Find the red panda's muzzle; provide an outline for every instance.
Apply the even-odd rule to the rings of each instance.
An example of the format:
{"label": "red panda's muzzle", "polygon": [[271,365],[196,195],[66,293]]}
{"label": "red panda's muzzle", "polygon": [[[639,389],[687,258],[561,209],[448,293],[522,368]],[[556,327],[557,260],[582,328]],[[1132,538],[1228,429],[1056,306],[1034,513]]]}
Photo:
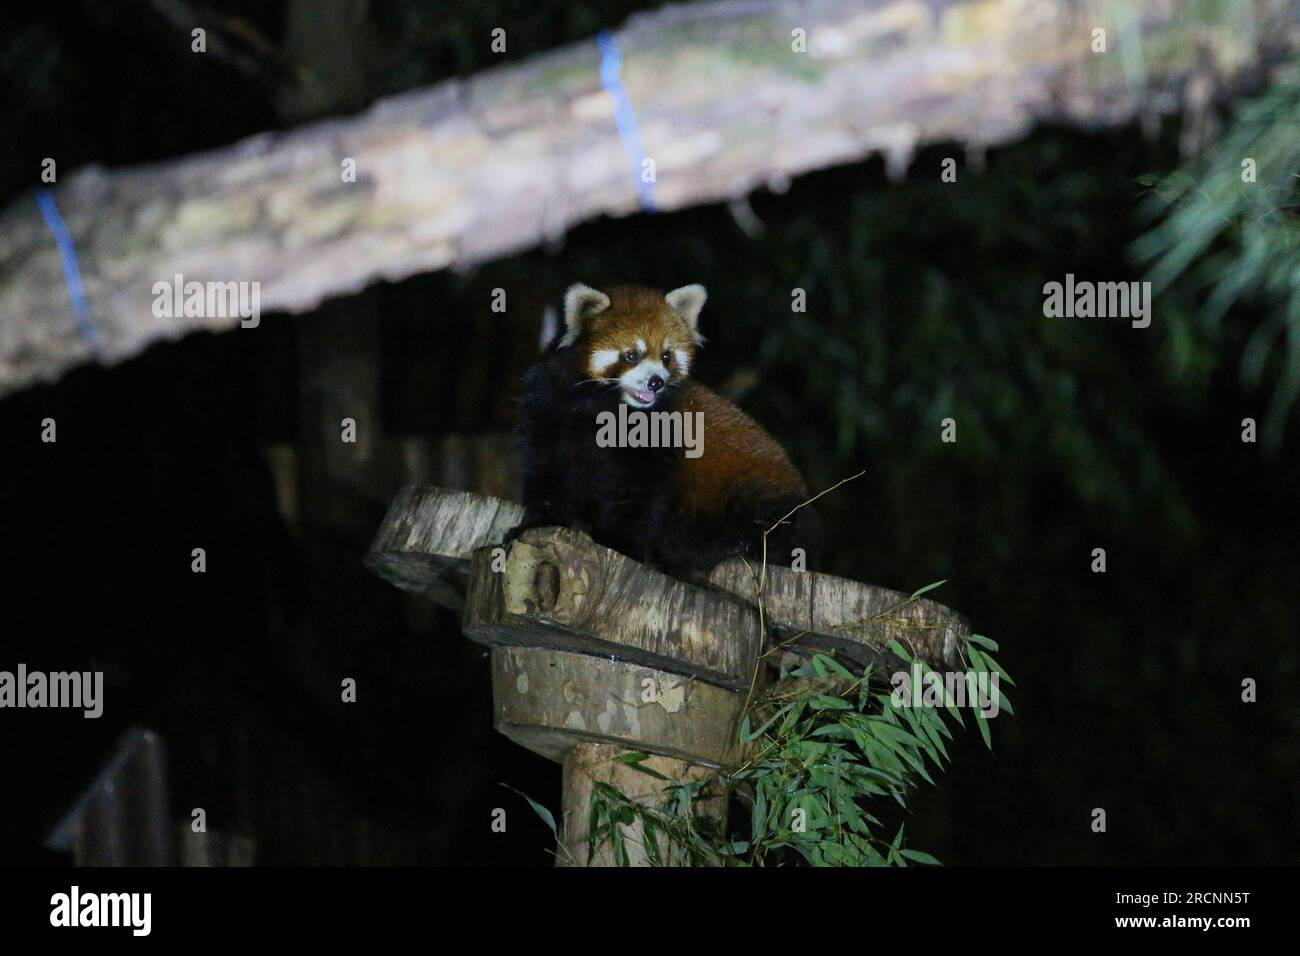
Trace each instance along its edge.
{"label": "red panda's muzzle", "polygon": [[654,404],[656,400],[656,393],[648,389],[637,389],[626,387],[624,389],[626,395],[632,398],[633,402],[640,406],[648,407]]}

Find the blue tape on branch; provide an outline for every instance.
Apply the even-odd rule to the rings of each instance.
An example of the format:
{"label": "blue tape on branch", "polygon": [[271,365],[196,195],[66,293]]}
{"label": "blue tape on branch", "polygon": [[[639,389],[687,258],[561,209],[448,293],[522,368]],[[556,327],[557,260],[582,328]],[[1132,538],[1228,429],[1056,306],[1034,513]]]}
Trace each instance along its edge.
{"label": "blue tape on branch", "polygon": [[82,286],[78,262],[72,237],[63,221],[51,190],[43,188],[36,193],[37,203],[59,251],[66,284],[76,317],[79,332],[93,355],[98,355],[99,342],[96,330],[91,320],[89,308]]}
{"label": "blue tape on branch", "polygon": [[621,56],[616,40],[610,31],[602,31],[596,38],[602,57],[600,72],[601,82],[614,104],[616,123],[631,164],[642,209],[647,212],[655,212],[654,183],[645,181],[642,175],[644,153],[640,139],[636,117],[629,96],[620,76]]}

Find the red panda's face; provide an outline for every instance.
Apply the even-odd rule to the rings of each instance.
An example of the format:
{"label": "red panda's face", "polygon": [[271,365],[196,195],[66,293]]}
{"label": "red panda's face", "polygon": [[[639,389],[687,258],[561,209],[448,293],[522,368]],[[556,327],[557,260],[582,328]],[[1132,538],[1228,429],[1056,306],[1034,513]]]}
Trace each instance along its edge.
{"label": "red panda's face", "polygon": [[596,336],[586,353],[589,377],[618,384],[622,391],[622,400],[632,407],[646,409],[653,407],[664,389],[685,379],[688,375],[693,355],[693,346],[684,335],[675,335],[673,329],[636,324],[623,329],[612,328]]}
{"label": "red panda's face", "polygon": [[[587,378],[619,386],[621,400],[635,409],[649,409],[655,406],[669,386],[679,383],[688,377],[699,337],[695,325],[705,292],[700,286],[685,287],[692,291],[688,298],[679,289],[667,296],[648,290],[615,288],[606,295],[584,286],[574,286],[566,298],[566,316],[574,345],[580,348]],[[579,289],[584,290],[588,299],[583,303]]]}

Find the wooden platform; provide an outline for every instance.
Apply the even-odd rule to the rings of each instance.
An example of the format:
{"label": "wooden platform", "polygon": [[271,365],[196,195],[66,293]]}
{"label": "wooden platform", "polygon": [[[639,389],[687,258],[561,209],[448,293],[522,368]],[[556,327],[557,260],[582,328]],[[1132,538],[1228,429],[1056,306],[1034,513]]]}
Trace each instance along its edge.
{"label": "wooden platform", "polygon": [[[366,558],[367,566],[396,585],[465,612],[466,635],[487,644],[513,644],[617,656],[677,673],[704,677],[726,687],[747,686],[754,655],[760,644],[758,569],[736,559],[719,565],[707,581],[684,583],[599,545],[584,534],[567,529],[536,529],[494,556],[499,573],[493,573],[494,547],[522,517],[522,505],[493,497],[429,487],[411,487],[395,498]],[[895,638],[936,667],[960,667],[960,648],[971,627],[959,614],[933,601],[830,575],[770,566],[762,588],[765,622],[775,638],[799,650],[831,650],[859,664],[887,664],[884,647]]]}
{"label": "wooden platform", "polygon": [[[513,742],[563,765],[563,822],[557,834],[557,861],[564,865],[608,865],[614,862],[609,847],[591,849],[587,839],[593,792],[606,783],[637,803],[656,804],[667,784],[703,780],[743,759],[737,728],[762,655],[832,650],[842,660],[892,669],[902,665],[885,646],[895,638],[938,668],[960,666],[961,643],[970,632],[963,618],[939,604],[833,576],[774,567],[763,570],[736,560],[719,565],[707,579],[683,581],[595,543],[588,535],[566,528],[532,529],[504,547],[501,539],[524,515],[520,504],[486,496],[428,487],[410,487],[395,498],[365,560],[370,568],[396,585],[462,612],[464,634],[491,647],[494,726]],[[695,809],[724,823],[726,793],[718,790]],[[630,845],[641,846],[645,835],[640,819],[623,825]],[[647,754],[654,776],[638,773],[633,753]],[[637,853],[633,865],[646,865],[646,854]]]}

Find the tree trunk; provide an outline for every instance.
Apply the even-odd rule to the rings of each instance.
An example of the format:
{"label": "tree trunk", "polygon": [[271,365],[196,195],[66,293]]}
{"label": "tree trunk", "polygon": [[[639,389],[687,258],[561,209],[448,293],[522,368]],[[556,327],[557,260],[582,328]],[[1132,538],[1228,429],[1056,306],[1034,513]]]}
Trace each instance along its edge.
{"label": "tree trunk", "polygon": [[[666,787],[713,778],[713,772],[706,768],[666,757],[650,756],[639,764],[654,774],[636,769],[620,759],[626,752],[607,744],[584,743],[574,746],[563,761],[563,821],[558,837],[557,866],[619,866],[612,839],[598,839],[593,853],[589,849],[590,815],[596,783],[609,785],[636,804],[662,812]],[[616,824],[622,832],[627,866],[649,866],[653,861],[646,847],[647,836],[642,821],[638,819],[628,825]],[[720,793],[693,802],[694,817],[711,819],[719,828],[725,827],[726,802]],[[686,865],[681,851],[661,836],[657,841],[663,865]]]}

